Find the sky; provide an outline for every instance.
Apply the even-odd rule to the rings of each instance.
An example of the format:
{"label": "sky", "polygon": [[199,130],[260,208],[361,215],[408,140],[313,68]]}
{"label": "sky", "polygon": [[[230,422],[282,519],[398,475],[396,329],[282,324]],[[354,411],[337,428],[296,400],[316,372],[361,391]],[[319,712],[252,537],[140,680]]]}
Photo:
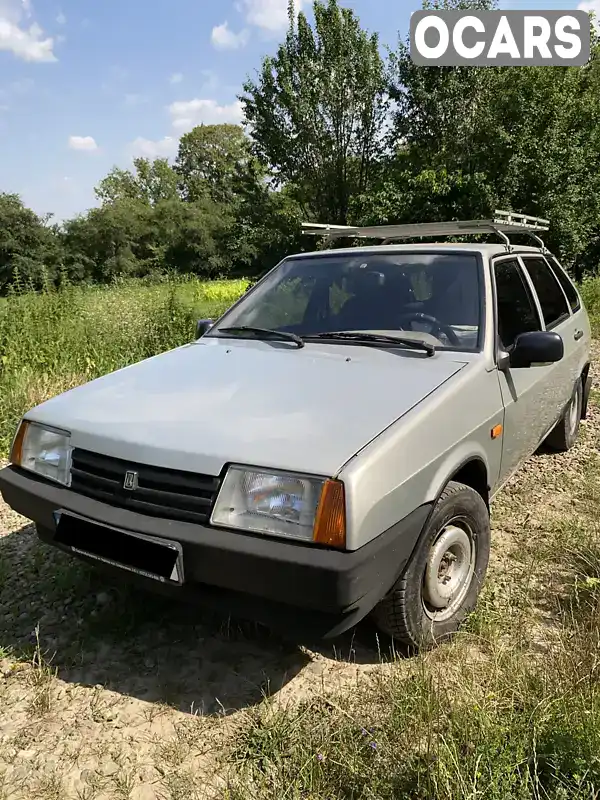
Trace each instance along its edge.
{"label": "sky", "polygon": [[[273,53],[286,32],[288,0],[152,0],[36,0],[0,0],[0,192],[15,192],[38,214],[52,213],[58,222],[97,204],[93,188],[115,165],[128,168],[134,156],[174,156],[179,136],[199,123],[241,122],[241,107],[237,98],[244,80],[259,68],[263,57]],[[422,7],[419,0],[344,0],[342,4],[354,9],[366,29],[379,32],[382,44],[392,46],[407,34],[411,13]],[[599,0],[501,0],[500,8],[531,9],[591,9],[600,6]],[[294,0],[295,5],[310,14],[309,0]]]}

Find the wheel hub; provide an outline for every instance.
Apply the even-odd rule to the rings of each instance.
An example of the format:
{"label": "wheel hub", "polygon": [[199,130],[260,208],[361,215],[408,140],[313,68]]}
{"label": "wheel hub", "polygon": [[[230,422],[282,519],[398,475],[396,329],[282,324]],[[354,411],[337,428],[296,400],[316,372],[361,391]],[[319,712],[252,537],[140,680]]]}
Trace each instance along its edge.
{"label": "wheel hub", "polygon": [[461,604],[470,586],[474,569],[474,557],[475,549],[472,537],[466,530],[455,524],[447,524],[432,544],[427,561],[424,579],[423,596],[425,610],[428,615],[440,621],[453,615]]}

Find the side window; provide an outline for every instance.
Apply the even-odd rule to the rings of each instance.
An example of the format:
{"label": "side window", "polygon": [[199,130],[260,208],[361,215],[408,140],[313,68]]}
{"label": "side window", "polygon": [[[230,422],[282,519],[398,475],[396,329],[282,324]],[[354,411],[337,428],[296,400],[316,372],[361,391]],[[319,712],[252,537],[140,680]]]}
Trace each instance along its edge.
{"label": "side window", "polygon": [[505,259],[494,263],[494,271],[496,286],[496,297],[498,317],[498,333],[503,347],[507,348],[511,346],[518,334],[541,329],[540,321],[531,292],[526,282],[519,263],[516,259]]}
{"label": "side window", "polygon": [[530,276],[540,303],[546,327],[551,328],[569,315],[569,308],[560,284],[545,259],[537,257],[523,257],[524,263]]}
{"label": "side window", "polygon": [[577,311],[580,307],[580,300],[577,292],[573,284],[563,268],[562,268],[554,256],[548,256],[548,260],[553,270],[567,297],[570,307],[573,312]]}

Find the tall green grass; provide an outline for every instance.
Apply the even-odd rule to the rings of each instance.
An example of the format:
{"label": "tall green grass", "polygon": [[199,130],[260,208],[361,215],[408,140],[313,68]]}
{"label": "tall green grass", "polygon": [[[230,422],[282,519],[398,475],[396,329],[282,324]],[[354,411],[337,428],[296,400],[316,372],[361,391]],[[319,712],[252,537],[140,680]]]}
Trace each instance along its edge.
{"label": "tall green grass", "polygon": [[69,388],[130,364],[185,343],[193,338],[197,318],[219,316],[242,294],[247,285],[245,281],[218,281],[207,283],[193,280],[181,281],[170,280],[164,283],[125,282],[108,288],[65,286],[57,290],[48,289],[40,293],[22,292],[11,295],[0,305],[0,457],[6,454],[19,419],[27,409]]}

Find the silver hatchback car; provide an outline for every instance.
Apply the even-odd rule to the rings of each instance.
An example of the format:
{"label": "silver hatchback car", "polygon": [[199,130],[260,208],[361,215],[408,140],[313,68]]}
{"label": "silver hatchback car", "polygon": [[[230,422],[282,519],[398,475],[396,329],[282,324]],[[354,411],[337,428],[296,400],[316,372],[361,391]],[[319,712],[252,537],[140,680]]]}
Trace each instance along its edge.
{"label": "silver hatchback car", "polygon": [[[490,498],[543,441],[557,451],[572,447],[586,411],[590,385],[590,324],[577,288],[538,237],[547,221],[498,211],[492,220],[365,228],[305,225],[305,232],[330,237],[364,237],[384,244],[291,255],[278,264],[217,321],[200,321],[195,341],[65,392],[26,413],[15,435],[9,466],[0,471],[0,490],[10,507],[35,521],[40,539],[90,562],[175,597],[209,604],[296,635],[336,636],[370,614],[381,630],[413,647],[427,647],[452,634],[474,608],[490,557]],[[500,244],[438,243],[441,237],[494,232]],[[533,236],[534,246],[514,245],[510,233]],[[397,244],[399,239],[433,237],[437,243]]]}

